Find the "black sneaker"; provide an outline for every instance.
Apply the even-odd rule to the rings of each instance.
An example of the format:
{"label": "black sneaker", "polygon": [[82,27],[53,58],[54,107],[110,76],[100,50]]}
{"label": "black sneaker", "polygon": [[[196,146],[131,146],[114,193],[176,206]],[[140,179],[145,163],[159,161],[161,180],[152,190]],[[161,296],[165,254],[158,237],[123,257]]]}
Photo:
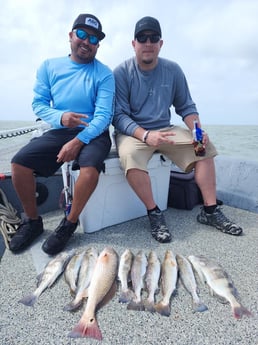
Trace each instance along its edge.
{"label": "black sneaker", "polygon": [[76,229],[79,222],[73,223],[64,218],[60,223],[58,227],[56,228],[54,233],[49,236],[47,240],[43,243],[42,248],[42,250],[46,253],[50,255],[54,255],[57,254],[62,251],[72,235]]}
{"label": "black sneaker", "polygon": [[165,220],[163,213],[159,210],[157,208],[156,210],[149,212],[148,215],[150,221],[151,229],[151,233],[155,240],[162,243],[166,243],[171,242],[171,235],[167,226]]}
{"label": "black sneaker", "polygon": [[216,207],[215,211],[211,214],[207,214],[204,209],[203,207],[201,211],[201,212],[197,217],[197,221],[203,224],[209,225],[215,227],[225,233],[237,236],[241,235],[242,231],[242,228],[231,221],[225,216],[219,207]]}
{"label": "black sneaker", "polygon": [[17,229],[9,244],[9,249],[13,252],[18,252],[25,249],[39,236],[43,233],[43,225],[42,218],[39,216],[37,220],[33,220],[28,218],[23,220],[22,222]]}

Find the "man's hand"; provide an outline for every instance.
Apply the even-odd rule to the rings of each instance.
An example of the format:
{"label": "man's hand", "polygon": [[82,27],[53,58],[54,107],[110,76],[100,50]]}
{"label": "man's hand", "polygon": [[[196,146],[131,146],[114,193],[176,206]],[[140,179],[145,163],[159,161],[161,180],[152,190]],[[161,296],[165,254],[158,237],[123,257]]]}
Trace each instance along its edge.
{"label": "man's hand", "polygon": [[59,163],[64,162],[68,162],[75,159],[77,156],[84,143],[79,140],[80,139],[75,138],[73,139],[64,145],[60,151],[57,156],[57,162]]}
{"label": "man's hand", "polygon": [[155,131],[150,131],[147,137],[146,142],[148,145],[156,147],[162,144],[174,144],[173,138],[171,137],[175,136],[175,134],[174,132],[170,130],[166,131],[159,131],[153,130]]}
{"label": "man's hand", "polygon": [[62,125],[69,128],[74,128],[80,125],[88,126],[88,122],[87,124],[86,122],[81,120],[81,118],[88,118],[88,116],[84,114],[82,114],[71,112],[67,112],[63,113],[61,120]]}

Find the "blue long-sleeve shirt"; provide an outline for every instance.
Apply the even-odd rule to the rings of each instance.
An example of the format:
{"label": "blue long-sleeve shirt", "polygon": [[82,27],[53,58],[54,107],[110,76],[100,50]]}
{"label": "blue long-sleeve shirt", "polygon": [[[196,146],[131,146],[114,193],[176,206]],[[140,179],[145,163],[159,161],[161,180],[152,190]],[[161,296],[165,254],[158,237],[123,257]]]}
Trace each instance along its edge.
{"label": "blue long-sleeve shirt", "polygon": [[32,105],[34,113],[40,118],[51,125],[54,129],[63,128],[61,122],[61,118],[64,112],[74,112],[88,115],[88,118],[82,120],[90,124],[86,127],[76,136],[79,140],[87,144],[93,139],[100,135],[103,131],[107,129],[112,121],[115,86],[114,78],[111,69],[96,59],[87,64],[80,64],[73,61],[67,56],[58,58],[49,59],[43,62],[37,72],[36,82],[33,90],[34,94]]}
{"label": "blue long-sleeve shirt", "polygon": [[141,127],[147,130],[158,129],[166,127],[171,124],[171,116],[170,107],[174,106],[176,113],[184,119],[188,115],[195,113],[198,114],[196,106],[191,97],[185,76],[179,65],[174,62],[159,57],[157,66],[152,71],[140,71],[135,56],[125,61],[114,69],[114,73],[116,85],[116,91],[115,112],[113,120],[113,124],[116,130],[130,136],[134,133],[137,128]]}

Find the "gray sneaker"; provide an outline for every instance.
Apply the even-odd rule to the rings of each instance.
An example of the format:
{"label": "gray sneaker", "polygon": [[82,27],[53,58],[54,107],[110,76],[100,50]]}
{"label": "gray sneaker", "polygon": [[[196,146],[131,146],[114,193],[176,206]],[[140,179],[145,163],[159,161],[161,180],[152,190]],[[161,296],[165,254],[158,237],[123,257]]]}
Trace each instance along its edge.
{"label": "gray sneaker", "polygon": [[216,207],[215,211],[211,214],[207,214],[204,209],[204,207],[202,207],[201,212],[197,217],[197,221],[203,224],[209,225],[215,227],[225,233],[237,236],[241,235],[242,231],[242,228],[231,221],[225,216],[219,207]]}
{"label": "gray sneaker", "polygon": [[155,210],[147,214],[149,218],[150,222],[151,228],[151,233],[155,240],[162,243],[166,243],[171,242],[171,235],[167,226],[165,220],[163,213],[159,210]]}

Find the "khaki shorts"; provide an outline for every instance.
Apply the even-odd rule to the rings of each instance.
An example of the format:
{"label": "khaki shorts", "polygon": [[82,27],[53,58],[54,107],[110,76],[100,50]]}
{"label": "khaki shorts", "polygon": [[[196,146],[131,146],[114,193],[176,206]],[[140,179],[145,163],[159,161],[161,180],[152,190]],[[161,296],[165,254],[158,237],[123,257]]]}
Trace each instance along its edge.
{"label": "khaki shorts", "polygon": [[161,129],[161,131],[170,130],[177,135],[171,137],[175,144],[163,144],[157,147],[150,146],[133,137],[118,133],[116,135],[116,144],[121,164],[126,174],[129,169],[138,169],[148,171],[147,166],[148,162],[151,158],[154,152],[162,153],[181,169],[186,172],[190,172],[194,167],[196,162],[208,158],[212,158],[217,155],[216,149],[210,141],[206,146],[206,152],[205,156],[201,157],[196,156],[194,150],[192,142],[192,134],[190,130],[177,126],[167,128]]}

